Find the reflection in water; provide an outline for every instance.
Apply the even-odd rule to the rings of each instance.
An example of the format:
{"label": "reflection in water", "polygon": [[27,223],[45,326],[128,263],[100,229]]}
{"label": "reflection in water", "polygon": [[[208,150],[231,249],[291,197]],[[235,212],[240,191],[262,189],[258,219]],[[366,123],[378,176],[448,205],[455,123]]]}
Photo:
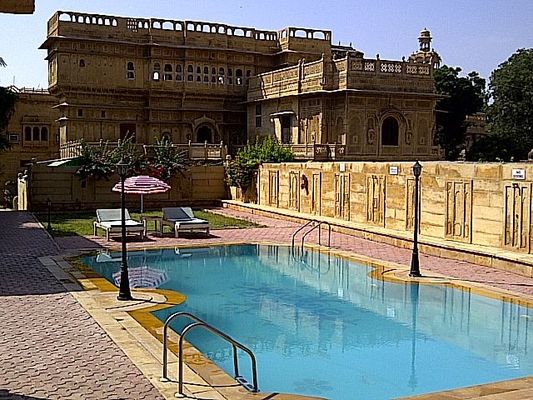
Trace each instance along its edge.
{"label": "reflection in water", "polygon": [[[388,283],[375,277],[367,267],[328,254],[308,251],[297,255],[284,247],[250,245],[192,249],[163,250],[130,253],[129,262],[132,268],[144,266],[165,273],[168,279],[163,288],[172,288],[187,295],[187,301],[182,305],[155,313],[162,320],[175,311],[188,311],[207,321],[252,349],[258,358],[260,386],[262,390],[294,392],[337,399],[348,399],[346,393],[365,393],[365,399],[386,399],[506,379],[533,374],[533,358],[528,351],[529,309],[513,302],[501,302],[447,286]],[[232,371],[232,352],[225,342],[205,332],[192,332],[189,340],[228,371]],[[97,259],[87,260],[97,272],[110,278],[120,267],[119,253],[116,261],[111,252],[111,260]],[[242,358],[241,372],[246,374],[248,359]],[[174,325],[177,331],[184,326]]]}

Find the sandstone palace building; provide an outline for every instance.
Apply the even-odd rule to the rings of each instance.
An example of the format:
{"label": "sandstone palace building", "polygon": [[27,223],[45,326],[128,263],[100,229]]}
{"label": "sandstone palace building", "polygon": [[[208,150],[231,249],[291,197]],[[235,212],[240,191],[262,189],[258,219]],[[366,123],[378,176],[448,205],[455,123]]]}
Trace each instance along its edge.
{"label": "sandstone palace building", "polygon": [[[59,150],[77,143],[81,138],[91,143],[103,139],[113,142],[132,134],[138,144],[149,144],[165,136],[177,144],[195,143],[224,144],[232,154],[241,146],[262,136],[275,135],[282,143],[290,145],[299,159],[393,160],[440,159],[441,152],[434,142],[436,96],[432,70],[441,63],[439,56],[431,48],[430,32],[424,29],[419,36],[419,49],[409,57],[396,61],[368,58],[351,46],[333,45],[331,31],[291,27],[278,31],[268,31],[217,23],[122,17],[59,11],[48,21],[48,35],[41,48],[46,49],[49,71],[48,96],[20,95],[25,107],[17,107],[8,130],[14,145],[11,154],[25,153],[25,146],[43,149],[41,158],[53,153],[67,155]],[[40,104],[27,112],[27,103]]]}

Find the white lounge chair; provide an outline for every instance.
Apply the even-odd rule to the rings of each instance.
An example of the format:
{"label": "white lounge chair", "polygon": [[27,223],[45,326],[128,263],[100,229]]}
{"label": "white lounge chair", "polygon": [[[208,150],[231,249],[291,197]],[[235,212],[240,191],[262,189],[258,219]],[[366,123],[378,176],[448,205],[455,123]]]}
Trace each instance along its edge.
{"label": "white lounge chair", "polygon": [[[106,239],[109,241],[110,234],[116,233],[121,234],[122,230],[121,215],[121,209],[97,209],[96,212],[97,220],[93,224],[95,237],[97,234],[97,228],[103,229],[106,233]],[[125,211],[125,216],[126,234],[133,233],[139,233],[142,240],[146,235],[146,228],[145,224],[131,219],[130,215],[127,209]]]}
{"label": "white lounge chair", "polygon": [[201,219],[195,217],[190,207],[170,207],[162,209],[163,215],[161,223],[161,232],[162,234],[165,226],[169,226],[173,228],[175,233],[175,237],[179,237],[179,232],[184,231],[205,231],[206,235],[209,236],[209,231],[210,227],[208,221]]}

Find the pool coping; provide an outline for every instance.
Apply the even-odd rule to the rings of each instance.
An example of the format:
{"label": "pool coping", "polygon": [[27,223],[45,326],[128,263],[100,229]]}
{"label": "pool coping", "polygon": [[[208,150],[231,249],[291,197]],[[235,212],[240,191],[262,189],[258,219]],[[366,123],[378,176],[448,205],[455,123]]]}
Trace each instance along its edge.
{"label": "pool coping", "polygon": [[[117,288],[108,281],[76,260],[85,255],[94,254],[96,249],[40,258],[41,263],[50,270],[63,285],[159,391],[166,398],[183,397],[176,395],[177,381],[161,382],[162,360],[162,330],[163,323],[150,313],[155,310],[172,306],[185,299],[184,295],[170,290],[154,289],[131,290],[135,300],[127,303],[116,299]],[[254,399],[302,400],[321,399],[317,397],[265,392],[252,393],[237,385],[234,379],[209,360],[188,343],[184,349],[185,381],[192,383],[184,385],[186,397],[191,398],[229,399],[243,400]],[[533,297],[479,283],[449,277],[435,273],[418,278],[409,277],[409,267],[397,263],[371,259],[350,251],[328,248],[312,244],[305,246],[324,253],[334,254],[370,266],[370,272],[375,278],[398,283],[444,284],[484,296],[533,308]],[[521,378],[401,398],[405,400],[440,400],[475,399],[490,395],[490,399],[506,398],[512,393],[514,399],[533,399],[533,376]],[[146,247],[151,250],[174,248],[195,248],[250,244],[264,245],[291,246],[285,243],[255,240],[251,241],[229,241],[225,243]],[[178,360],[173,351],[169,351],[169,377],[176,376]],[[173,330],[170,335],[169,348],[175,350],[178,336]],[[107,250],[120,251],[119,246],[112,246]],[[514,397],[525,391],[526,397]]]}

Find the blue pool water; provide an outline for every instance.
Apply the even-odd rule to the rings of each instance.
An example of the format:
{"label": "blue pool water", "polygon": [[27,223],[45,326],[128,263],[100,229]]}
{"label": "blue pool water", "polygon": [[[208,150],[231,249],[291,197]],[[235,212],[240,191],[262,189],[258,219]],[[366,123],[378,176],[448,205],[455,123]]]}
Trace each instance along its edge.
{"label": "blue pool water", "polygon": [[[145,285],[173,289],[187,295],[187,301],[179,306],[157,312],[156,316],[164,321],[174,311],[188,311],[203,319],[252,349],[257,357],[260,390],[305,394],[341,400],[356,398],[387,399],[533,375],[533,352],[529,351],[528,338],[532,313],[528,308],[484,297],[442,285],[417,285],[390,283],[371,277],[369,267],[331,255],[309,251],[303,257],[291,255],[290,248],[264,245],[246,245],[191,249],[174,249],[132,252],[129,256],[130,280],[133,286]],[[194,331],[187,339],[231,374],[232,367],[231,349],[226,343],[206,332]],[[85,258],[85,263],[113,282],[120,265],[120,253]],[[251,382],[250,363],[242,353],[240,372]],[[184,324],[173,326],[179,330]]]}

